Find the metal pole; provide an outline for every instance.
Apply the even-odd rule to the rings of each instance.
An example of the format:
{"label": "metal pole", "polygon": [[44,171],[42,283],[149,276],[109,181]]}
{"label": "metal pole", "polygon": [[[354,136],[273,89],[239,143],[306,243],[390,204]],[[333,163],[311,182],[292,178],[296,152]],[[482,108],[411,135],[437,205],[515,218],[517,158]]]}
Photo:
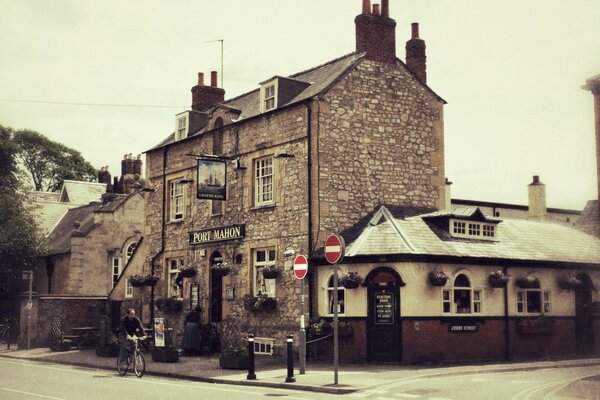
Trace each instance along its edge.
{"label": "metal pole", "polygon": [[287,383],[291,383],[296,382],[296,380],[294,376],[293,365],[293,337],[292,335],[288,335],[286,340],[287,344],[287,376],[285,382]]}
{"label": "metal pole", "polygon": [[32,302],[32,288],[33,272],[31,269],[29,272],[28,270],[29,280],[29,291],[28,312],[28,327],[27,329],[28,333],[27,344],[27,348],[30,349],[31,335],[31,324]]}
{"label": "metal pole", "polygon": [[224,43],[224,39],[220,39],[221,49],[221,88],[224,88],[223,83],[224,78],[223,63],[223,57],[224,49],[223,51]]}
{"label": "metal pole", "polygon": [[334,289],[333,293],[334,299],[334,317],[333,321],[334,351],[334,384],[337,385],[338,383],[338,365],[339,361],[338,342],[338,279],[338,269],[337,264],[334,264],[334,275],[333,273],[334,281]]}
{"label": "metal pole", "polygon": [[304,302],[304,279],[300,280],[301,288],[301,310],[300,323],[299,346],[299,374],[305,374],[306,360],[306,339]]}
{"label": "metal pole", "polygon": [[253,334],[249,334],[248,337],[248,369],[247,380],[256,380],[255,368],[254,349],[254,343],[255,339]]}

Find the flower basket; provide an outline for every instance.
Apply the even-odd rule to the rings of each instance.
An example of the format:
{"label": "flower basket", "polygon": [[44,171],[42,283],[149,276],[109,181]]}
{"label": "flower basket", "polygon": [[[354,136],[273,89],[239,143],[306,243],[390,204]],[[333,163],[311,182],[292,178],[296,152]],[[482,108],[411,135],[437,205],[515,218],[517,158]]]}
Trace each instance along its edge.
{"label": "flower basket", "polygon": [[355,289],[359,287],[362,283],[363,282],[363,278],[356,272],[348,272],[340,277],[340,282],[339,280],[340,285],[346,288],[347,289]]}
{"label": "flower basket", "polygon": [[147,275],[143,277],[144,279],[144,284],[151,287],[156,285],[159,279],[159,277],[154,275]]}
{"label": "flower basket", "polygon": [[321,337],[326,336],[332,334],[332,323],[328,320],[321,318],[319,318],[310,323],[309,328],[310,328],[310,332],[313,337]]}
{"label": "flower basket", "polygon": [[562,276],[557,278],[557,283],[558,287],[564,290],[575,290],[580,287],[582,286],[582,282],[574,276],[570,276],[566,277]]}
{"label": "flower basket", "polygon": [[443,270],[440,270],[436,271],[431,271],[428,276],[430,284],[433,286],[445,286],[446,283],[448,279],[448,277],[445,272],[441,271]]}
{"label": "flower basket", "polygon": [[220,264],[214,264],[211,268],[212,272],[214,276],[219,276],[223,277],[228,275],[230,271],[230,268],[228,264],[222,263],[218,263]]}
{"label": "flower basket", "polygon": [[530,276],[526,277],[520,277],[516,280],[515,285],[521,289],[538,288],[540,287],[540,283],[538,279]]}
{"label": "flower basket", "polygon": [[134,287],[141,287],[145,285],[145,278],[144,276],[136,275],[132,275],[129,279],[130,284]]}
{"label": "flower basket", "polygon": [[264,279],[276,279],[279,273],[278,269],[273,266],[262,267],[261,269]]}
{"label": "flower basket", "polygon": [[177,313],[183,311],[183,300],[172,297],[167,298],[163,298],[157,299],[155,303],[157,308],[158,309],[166,313]]}
{"label": "flower basket", "polygon": [[197,270],[192,266],[181,266],[183,267],[179,267],[181,277],[185,278],[189,278],[193,277],[197,274]]}
{"label": "flower basket", "polygon": [[263,311],[272,311],[276,310],[277,303],[276,299],[263,294],[256,296],[252,296],[246,295],[244,298],[244,308],[249,311],[256,311],[258,312]]}
{"label": "flower basket", "polygon": [[498,270],[493,272],[488,276],[488,282],[492,288],[502,288],[506,286],[510,278],[510,275],[506,274],[502,271]]}

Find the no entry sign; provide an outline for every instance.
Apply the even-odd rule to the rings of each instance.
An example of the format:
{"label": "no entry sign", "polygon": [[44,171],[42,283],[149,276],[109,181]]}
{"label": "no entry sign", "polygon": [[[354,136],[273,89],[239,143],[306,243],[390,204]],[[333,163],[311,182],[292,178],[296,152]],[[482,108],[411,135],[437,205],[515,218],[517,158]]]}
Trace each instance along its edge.
{"label": "no entry sign", "polygon": [[306,275],[308,271],[308,265],[307,258],[303,255],[299,255],[294,258],[293,266],[294,274],[297,279],[302,280]]}
{"label": "no entry sign", "polygon": [[345,251],[345,246],[344,239],[340,236],[335,235],[331,235],[326,238],[325,244],[325,256],[327,260],[330,264],[335,264],[343,258]]}

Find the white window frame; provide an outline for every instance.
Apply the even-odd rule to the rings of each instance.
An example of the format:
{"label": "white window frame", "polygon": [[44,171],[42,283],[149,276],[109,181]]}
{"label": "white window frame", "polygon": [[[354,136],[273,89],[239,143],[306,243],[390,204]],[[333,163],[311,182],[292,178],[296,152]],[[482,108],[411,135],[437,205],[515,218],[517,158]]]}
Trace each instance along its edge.
{"label": "white window frame", "polygon": [[274,79],[261,84],[260,97],[260,109],[261,113],[269,111],[277,108],[278,100],[278,79]]}
{"label": "white window frame", "polygon": [[[327,316],[334,316],[334,296],[333,275],[328,278],[327,289]],[[345,316],[347,308],[347,295],[346,288],[338,284],[338,316]]]}
{"label": "white window frame", "polygon": [[473,221],[454,219],[450,219],[449,233],[454,237],[465,238],[472,238],[484,240],[495,240],[496,238],[497,232],[495,224],[477,221]]}
{"label": "white window frame", "polygon": [[185,194],[184,185],[176,181],[182,178],[177,178],[177,179],[169,181],[169,209],[170,221],[182,221],[185,217]]}
{"label": "white window frame", "polygon": [[183,258],[171,258],[167,260],[167,275],[169,280],[168,283],[168,297],[173,297],[179,299],[183,299],[183,290],[182,286],[176,284],[176,279],[180,271],[179,267],[184,265],[184,261]]}
{"label": "white window frame", "polygon": [[132,298],[133,296],[133,287],[130,282],[129,279],[126,279],[125,296],[125,298]]}
{"label": "white window frame", "polygon": [[126,246],[125,253],[125,265],[127,265],[127,264],[131,258],[137,246],[137,242],[135,241],[133,241]]}
{"label": "white window frame", "polygon": [[113,289],[116,284],[120,276],[122,271],[121,264],[121,258],[115,256],[111,258],[111,267],[112,285]]}
{"label": "white window frame", "polygon": [[[265,248],[258,248],[253,250],[253,254],[254,274],[255,278],[254,283],[254,295],[256,296],[260,294],[267,294],[267,296],[275,298],[276,296],[276,280],[272,279],[264,279],[260,268],[266,266],[274,266],[276,261],[276,251],[274,247],[267,247]],[[263,255],[262,260],[259,260],[259,254]]]}
{"label": "white window frame", "polygon": [[187,137],[189,133],[189,117],[187,112],[177,116],[176,119],[175,142],[181,140]]}
{"label": "white window frame", "polygon": [[[515,297],[517,314],[522,315],[536,315],[547,314],[552,312],[552,292],[549,290],[545,290],[542,288],[531,288],[529,289],[521,289],[517,291]],[[534,292],[539,293],[540,299],[540,305],[541,309],[540,312],[528,312],[528,294]]]}
{"label": "white window frame", "polygon": [[254,205],[259,206],[270,205],[274,203],[274,188],[275,184],[274,159],[272,156],[257,158],[254,162]]}
{"label": "white window frame", "polygon": [[[452,281],[453,286],[449,288],[441,288],[441,306],[442,314],[447,315],[459,315],[463,316],[468,315],[481,315],[483,312],[483,297],[484,291],[480,288],[472,286],[472,279],[467,273],[458,273]],[[455,300],[455,295],[457,291],[470,291],[470,299],[469,312],[459,312],[457,308],[457,303]],[[463,275],[467,277],[471,286],[468,287],[454,286],[454,281],[459,275]]]}

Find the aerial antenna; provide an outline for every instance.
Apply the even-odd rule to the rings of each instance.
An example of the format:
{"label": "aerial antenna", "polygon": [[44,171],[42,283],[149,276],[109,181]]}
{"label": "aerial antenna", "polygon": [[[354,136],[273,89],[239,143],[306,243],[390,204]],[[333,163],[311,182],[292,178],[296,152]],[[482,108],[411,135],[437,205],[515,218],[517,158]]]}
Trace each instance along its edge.
{"label": "aerial antenna", "polygon": [[224,88],[223,81],[224,74],[223,71],[223,65],[224,43],[224,39],[216,39],[218,40],[207,41],[204,43],[211,43],[220,42],[221,50],[221,69],[220,73],[221,77],[221,88]]}

